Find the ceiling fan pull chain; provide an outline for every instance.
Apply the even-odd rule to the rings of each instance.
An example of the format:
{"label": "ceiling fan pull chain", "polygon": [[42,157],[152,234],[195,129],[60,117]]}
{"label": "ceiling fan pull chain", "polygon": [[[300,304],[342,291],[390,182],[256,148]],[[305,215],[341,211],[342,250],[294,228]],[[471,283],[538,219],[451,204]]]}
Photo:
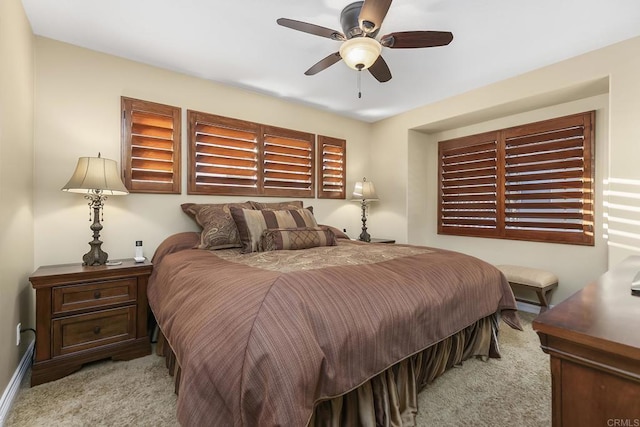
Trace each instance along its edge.
{"label": "ceiling fan pull chain", "polygon": [[358,97],[360,100],[362,96],[361,89],[361,78],[362,68],[360,68],[357,73],[357,83],[358,93]]}

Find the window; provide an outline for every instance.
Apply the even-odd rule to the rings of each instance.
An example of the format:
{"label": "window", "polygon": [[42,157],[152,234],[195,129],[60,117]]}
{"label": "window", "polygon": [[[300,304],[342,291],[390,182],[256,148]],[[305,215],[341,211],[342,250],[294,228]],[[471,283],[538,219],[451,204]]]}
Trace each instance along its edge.
{"label": "window", "polygon": [[315,135],[307,133],[249,122],[188,110],[189,132],[189,173],[188,190],[189,194],[242,195],[254,195],[288,197],[314,197],[314,149]]}
{"label": "window", "polygon": [[179,194],[181,190],[181,175],[180,164],[181,142],[181,108],[140,100],[122,97],[121,101],[122,119],[122,171],[124,183],[128,190],[133,193],[164,193]]}
{"label": "window", "polygon": [[264,195],[272,196],[297,197],[315,197],[314,166],[314,149],[315,135],[296,131],[268,126],[263,126],[263,183]]}
{"label": "window", "polygon": [[346,199],[346,141],[325,136],[318,136],[317,154],[318,162],[318,171],[317,175],[318,189],[318,198],[325,199],[335,198],[336,199]]}
{"label": "window", "polygon": [[488,133],[439,142],[439,234],[449,234],[589,245],[594,245],[594,155],[593,150],[595,113],[593,111]]}
{"label": "window", "polygon": [[188,111],[189,133],[189,169],[188,194],[221,194],[254,195],[258,194],[258,178],[257,174],[259,159],[258,147],[259,125],[248,122],[201,113]]}
{"label": "window", "polygon": [[498,144],[496,132],[493,132],[439,143],[440,174],[439,178],[440,198],[440,215],[439,234],[454,234],[473,235],[491,237],[495,236],[498,228],[498,177],[497,173],[498,155]]}

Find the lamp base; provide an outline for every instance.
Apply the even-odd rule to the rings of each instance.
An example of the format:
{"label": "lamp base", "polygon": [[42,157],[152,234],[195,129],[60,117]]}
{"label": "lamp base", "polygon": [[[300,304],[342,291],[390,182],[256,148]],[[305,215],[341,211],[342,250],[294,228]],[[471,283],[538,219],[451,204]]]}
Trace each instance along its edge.
{"label": "lamp base", "polygon": [[108,254],[101,249],[102,241],[97,241],[93,240],[95,241],[89,242],[91,250],[83,256],[83,265],[92,266],[105,265],[108,259]]}
{"label": "lamp base", "polygon": [[366,209],[367,205],[365,200],[362,200],[361,204],[362,214],[362,231],[359,237],[359,240],[362,241],[366,242],[370,242],[371,239],[369,233],[367,232],[366,221]]}
{"label": "lamp base", "polygon": [[359,237],[359,239],[360,241],[369,242],[371,241],[371,237],[370,236],[366,231],[367,230],[363,230]]}
{"label": "lamp base", "polygon": [[84,197],[90,200],[89,206],[93,211],[93,222],[90,228],[93,232],[93,240],[88,244],[91,246],[91,250],[83,256],[83,265],[94,266],[105,265],[109,255],[101,249],[102,241],[99,239],[101,231],[103,227],[100,222],[99,213],[103,206],[106,197],[97,191],[96,194],[92,194]]}

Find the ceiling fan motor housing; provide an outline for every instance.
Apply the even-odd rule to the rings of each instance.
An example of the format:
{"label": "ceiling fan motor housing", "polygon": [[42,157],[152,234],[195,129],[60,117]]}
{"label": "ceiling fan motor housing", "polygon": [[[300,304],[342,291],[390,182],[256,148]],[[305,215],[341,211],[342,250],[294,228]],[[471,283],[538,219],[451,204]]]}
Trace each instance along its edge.
{"label": "ceiling fan motor housing", "polygon": [[[357,1],[346,6],[342,11],[340,17],[341,26],[346,37],[348,39],[355,37],[366,36],[375,37],[379,30],[374,31],[376,32],[365,33],[359,24],[359,17],[364,1]],[[374,26],[372,23],[371,25],[372,29]],[[366,21],[362,24],[366,25]]]}

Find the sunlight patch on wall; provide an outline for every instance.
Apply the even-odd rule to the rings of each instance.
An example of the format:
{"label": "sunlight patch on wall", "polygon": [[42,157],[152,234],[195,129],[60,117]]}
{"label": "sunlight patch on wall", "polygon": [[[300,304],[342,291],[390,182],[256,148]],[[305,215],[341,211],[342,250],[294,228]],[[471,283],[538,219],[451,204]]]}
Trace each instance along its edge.
{"label": "sunlight patch on wall", "polygon": [[607,239],[609,246],[615,247],[636,252],[640,252],[640,180],[621,178],[610,178],[604,180],[604,207],[603,222],[604,238]]}

